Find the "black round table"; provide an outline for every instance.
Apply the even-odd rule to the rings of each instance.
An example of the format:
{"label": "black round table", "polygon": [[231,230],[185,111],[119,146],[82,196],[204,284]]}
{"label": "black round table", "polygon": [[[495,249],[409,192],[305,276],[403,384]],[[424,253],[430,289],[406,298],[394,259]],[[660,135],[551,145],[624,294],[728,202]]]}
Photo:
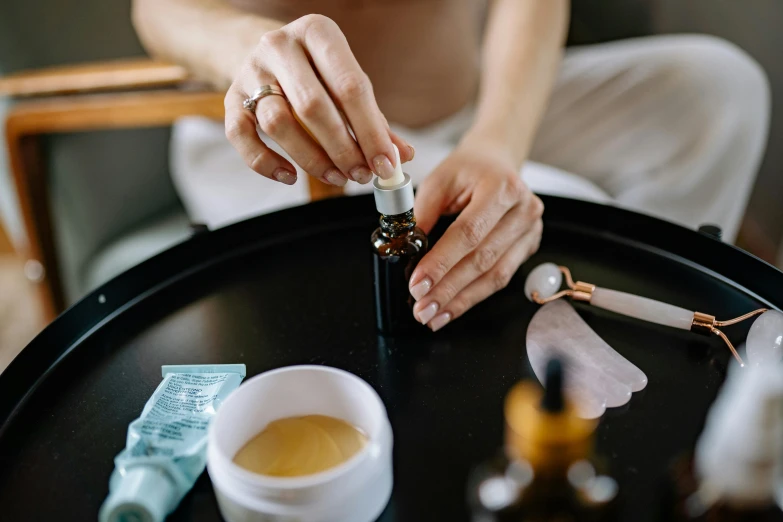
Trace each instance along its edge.
{"label": "black round table", "polygon": [[[122,274],[83,299],[46,328],[0,376],[0,519],[5,521],[94,520],[107,491],[114,456],[123,448],[128,424],[137,416],[159,381],[163,364],[246,363],[249,377],[287,364],[324,364],[349,370],[372,384],[386,404],[395,435],[395,485],[392,499],[380,521],[468,521],[465,499],[466,476],[476,463],[495,454],[502,442],[502,401],[508,389],[521,378],[532,377],[525,351],[526,326],[537,307],[526,300],[522,291],[526,274],[541,261],[569,265],[576,278],[729,318],[762,306],[780,308],[783,303],[783,273],[713,237],[620,209],[558,198],[545,198],[545,232],[540,251],[520,269],[509,286],[439,332],[405,340],[378,337],[374,324],[369,236],[378,219],[370,196],[325,201],[256,218],[216,231],[204,232]],[[640,322],[577,304],[578,311],[601,337],[647,373],[650,384],[623,409],[607,411],[597,433],[598,451],[608,459],[624,490],[624,521],[648,521],[655,501],[655,485],[670,459],[693,446],[725,374],[730,354],[720,340]],[[206,472],[169,520],[176,521],[221,520]],[[726,329],[734,342],[744,339],[748,324]],[[431,236],[436,240],[450,221],[443,219]]]}

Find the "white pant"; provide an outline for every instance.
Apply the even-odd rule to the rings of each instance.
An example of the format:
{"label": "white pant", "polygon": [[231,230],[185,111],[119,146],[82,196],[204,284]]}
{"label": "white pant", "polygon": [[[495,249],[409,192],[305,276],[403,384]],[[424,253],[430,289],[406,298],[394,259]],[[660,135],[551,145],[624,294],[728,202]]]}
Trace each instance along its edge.
{"label": "white pant", "polygon": [[[763,71],[750,57],[730,43],[708,36],[658,36],[569,49],[528,161],[520,173],[534,191],[619,205],[694,228],[704,223],[719,224],[728,242],[735,238],[764,148],[770,111],[769,88]],[[308,189],[301,172],[298,184],[289,187],[266,179],[250,171],[225,139],[222,124],[192,117],[176,124],[172,140],[172,176],[191,219],[217,227],[258,214],[308,202]],[[416,158],[403,167],[417,183],[446,157],[472,122],[471,107],[425,129],[409,129],[393,124],[393,129],[416,147]],[[348,182],[347,194],[369,193],[371,187]],[[264,137],[272,148],[287,157],[280,148]]]}

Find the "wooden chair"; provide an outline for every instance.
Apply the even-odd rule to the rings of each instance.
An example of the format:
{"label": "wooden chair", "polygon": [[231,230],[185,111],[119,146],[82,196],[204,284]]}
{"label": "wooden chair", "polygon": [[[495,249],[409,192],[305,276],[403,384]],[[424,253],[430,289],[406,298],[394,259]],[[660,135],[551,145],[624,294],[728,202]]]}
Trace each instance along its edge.
{"label": "wooden chair", "polygon": [[[44,135],[85,131],[169,126],[177,119],[188,116],[201,116],[220,121],[224,118],[223,94],[208,90],[190,80],[185,69],[176,65],[145,59],[130,60],[25,71],[0,78],[0,94],[19,100],[11,109],[6,118],[6,143],[12,175],[20,205],[28,243],[21,253],[27,259],[26,270],[29,277],[39,283],[41,301],[49,321],[64,309],[66,302],[59,274],[58,257],[53,236],[54,226],[49,200],[46,168],[41,156],[40,140]],[[308,176],[311,201],[342,194],[341,188],[326,185]]]}

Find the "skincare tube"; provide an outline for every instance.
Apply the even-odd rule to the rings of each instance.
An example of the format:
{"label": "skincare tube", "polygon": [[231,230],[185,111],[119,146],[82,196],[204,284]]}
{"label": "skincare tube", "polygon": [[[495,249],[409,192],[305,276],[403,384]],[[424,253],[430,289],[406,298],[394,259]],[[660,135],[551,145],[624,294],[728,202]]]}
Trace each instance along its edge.
{"label": "skincare tube", "polygon": [[109,494],[99,512],[99,522],[120,522],[130,520],[142,522],[160,522],[173,511],[204,470],[206,462],[207,429],[219,406],[226,397],[237,388],[246,374],[245,364],[227,365],[162,366],[163,379],[145,406],[140,417],[129,425],[126,447],[115,459],[115,469],[110,479]]}

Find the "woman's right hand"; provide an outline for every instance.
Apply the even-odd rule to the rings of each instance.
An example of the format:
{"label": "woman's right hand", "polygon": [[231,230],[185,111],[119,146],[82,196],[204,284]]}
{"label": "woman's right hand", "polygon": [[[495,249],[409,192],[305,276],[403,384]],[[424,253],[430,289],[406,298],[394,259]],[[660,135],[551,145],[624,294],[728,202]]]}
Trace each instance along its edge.
{"label": "woman's right hand", "polygon": [[[225,97],[226,137],[240,153],[249,167],[265,177],[290,185],[296,182],[296,170],[288,161],[267,147],[257,134],[257,126],[289,154],[302,170],[326,183],[343,187],[349,179],[365,184],[371,180],[373,171],[382,178],[390,178],[394,171],[395,155],[391,143],[397,144],[403,162],[412,159],[414,150],[391,131],[376,102],[371,83],[354,56],[345,37],[335,22],[321,15],[307,15],[262,36],[259,43],[247,58]],[[243,101],[263,85],[279,86],[288,100],[276,95],[267,96],[258,101],[254,114],[243,107]],[[348,123],[356,138],[351,136]],[[310,134],[298,121],[298,117]]]}

